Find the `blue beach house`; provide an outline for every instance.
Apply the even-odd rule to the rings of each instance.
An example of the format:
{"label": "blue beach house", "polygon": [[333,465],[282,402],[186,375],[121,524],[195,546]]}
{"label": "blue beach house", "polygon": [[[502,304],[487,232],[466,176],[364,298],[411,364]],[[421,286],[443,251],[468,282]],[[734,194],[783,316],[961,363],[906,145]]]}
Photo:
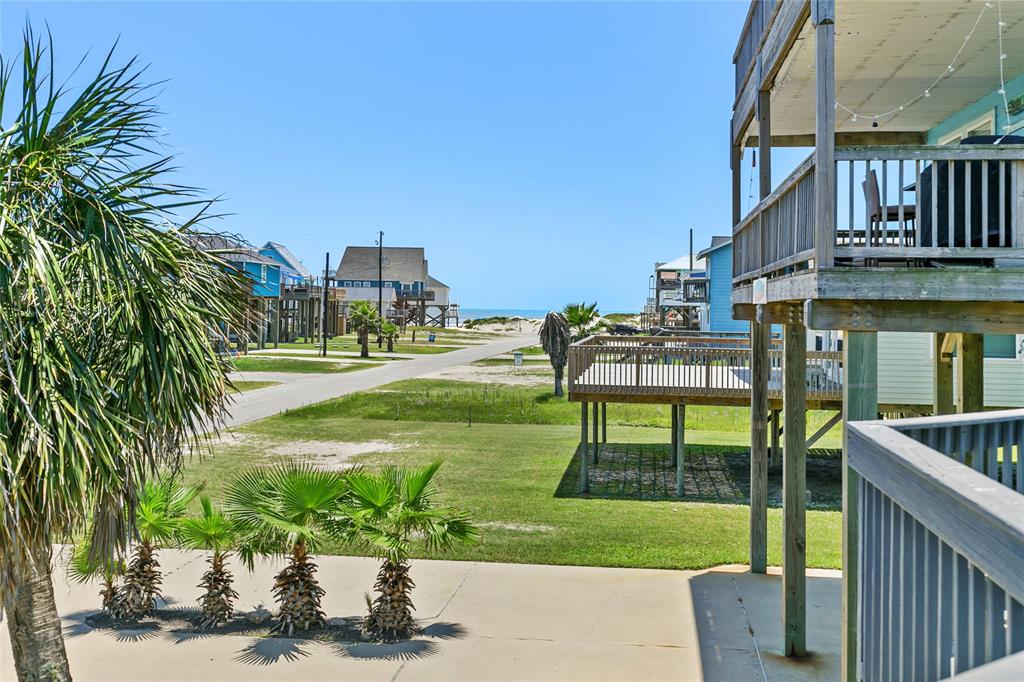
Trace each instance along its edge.
{"label": "blue beach house", "polygon": [[281,244],[268,241],[259,251],[259,255],[270,259],[280,265],[282,283],[286,286],[302,283],[311,279],[312,275],[302,263],[288,248]]}
{"label": "blue beach house", "polygon": [[699,252],[698,258],[704,260],[708,289],[708,310],[704,331],[729,332],[749,332],[749,322],[733,319],[731,298],[732,286],[732,238],[725,236],[714,236],[709,247]]}

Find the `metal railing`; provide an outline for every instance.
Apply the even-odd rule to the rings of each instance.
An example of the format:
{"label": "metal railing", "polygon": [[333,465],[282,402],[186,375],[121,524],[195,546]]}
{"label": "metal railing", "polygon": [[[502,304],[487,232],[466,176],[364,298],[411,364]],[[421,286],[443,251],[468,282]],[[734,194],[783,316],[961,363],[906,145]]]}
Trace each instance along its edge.
{"label": "metal railing", "polygon": [[861,266],[886,261],[919,265],[932,260],[965,265],[984,265],[996,258],[1024,258],[1024,145],[965,145],[957,146],[852,147],[836,148],[835,230],[830,237],[815,232],[815,180],[813,156],[808,158],[770,195],[761,201],[733,230],[734,282],[738,284],[821,265],[814,262],[818,238],[831,240],[836,265]]}
{"label": "metal railing", "polygon": [[[568,362],[568,392],[626,396],[653,395],[680,397],[713,397],[744,398],[750,395],[751,355],[748,337],[683,336],[642,337],[593,336],[570,346]],[[806,399],[811,400],[840,400],[842,396],[842,353],[831,351],[806,351]],[[770,369],[768,390],[770,398],[783,398],[783,353],[777,340],[773,340],[769,356]]]}
{"label": "metal railing", "polygon": [[[1024,468],[1024,410],[849,424],[849,455],[851,467],[860,475],[860,502],[858,520],[858,658],[862,680],[935,680],[953,676],[1024,650]],[[1024,670],[1024,659],[1015,669]]]}

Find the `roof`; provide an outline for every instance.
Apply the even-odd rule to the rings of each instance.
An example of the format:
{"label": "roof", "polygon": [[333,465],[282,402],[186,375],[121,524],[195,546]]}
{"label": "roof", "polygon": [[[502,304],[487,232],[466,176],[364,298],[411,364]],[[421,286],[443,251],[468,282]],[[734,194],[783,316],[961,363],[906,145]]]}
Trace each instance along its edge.
{"label": "roof", "polygon": [[709,247],[699,252],[698,258],[704,258],[712,252],[732,243],[732,237],[726,236],[713,236],[711,244]]}
{"label": "roof", "polygon": [[[425,282],[427,278],[427,266],[423,247],[383,247],[383,281],[416,282]],[[338,280],[378,280],[378,247],[370,247],[348,246],[345,251],[335,276]]]}
{"label": "roof", "polygon": [[427,278],[426,283],[427,288],[441,288],[450,289],[450,287],[439,280],[428,274]]}
{"label": "roof", "polygon": [[234,262],[252,262],[280,268],[281,264],[271,258],[261,255],[256,249],[246,248],[238,248],[238,249],[218,251],[216,255],[224,260]]}
{"label": "roof", "polygon": [[296,256],[285,246],[278,243],[268,241],[263,248],[266,249],[272,249],[277,252],[288,267],[304,278],[309,278],[313,276]]}
{"label": "roof", "polygon": [[[689,255],[685,255],[674,259],[666,263],[656,266],[656,271],[667,271],[671,270],[678,271],[688,271],[692,268],[690,267],[691,259]],[[692,260],[695,262],[698,256],[694,255]]]}

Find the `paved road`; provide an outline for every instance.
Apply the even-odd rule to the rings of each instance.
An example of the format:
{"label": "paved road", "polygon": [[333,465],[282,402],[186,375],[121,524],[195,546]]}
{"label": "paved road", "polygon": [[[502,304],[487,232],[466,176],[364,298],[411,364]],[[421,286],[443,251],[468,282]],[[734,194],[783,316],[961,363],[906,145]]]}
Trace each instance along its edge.
{"label": "paved road", "polygon": [[533,333],[525,333],[446,353],[418,356],[412,359],[387,363],[383,366],[349,373],[304,375],[302,379],[293,380],[281,385],[244,393],[238,396],[229,410],[230,414],[224,425],[231,427],[248,423],[292,409],[373,388],[396,381],[413,378],[515,350],[537,339]]}

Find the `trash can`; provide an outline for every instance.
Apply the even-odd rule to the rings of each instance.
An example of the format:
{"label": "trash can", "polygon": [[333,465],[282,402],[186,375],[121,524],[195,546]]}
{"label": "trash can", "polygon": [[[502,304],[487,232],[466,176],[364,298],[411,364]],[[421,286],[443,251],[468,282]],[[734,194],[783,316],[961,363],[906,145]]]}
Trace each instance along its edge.
{"label": "trash can", "polygon": [[432,343],[436,341],[436,336],[434,332],[430,332],[428,338],[428,342]]}
{"label": "trash can", "polygon": [[518,351],[514,353],[514,367],[521,368],[523,364],[523,352]]}

